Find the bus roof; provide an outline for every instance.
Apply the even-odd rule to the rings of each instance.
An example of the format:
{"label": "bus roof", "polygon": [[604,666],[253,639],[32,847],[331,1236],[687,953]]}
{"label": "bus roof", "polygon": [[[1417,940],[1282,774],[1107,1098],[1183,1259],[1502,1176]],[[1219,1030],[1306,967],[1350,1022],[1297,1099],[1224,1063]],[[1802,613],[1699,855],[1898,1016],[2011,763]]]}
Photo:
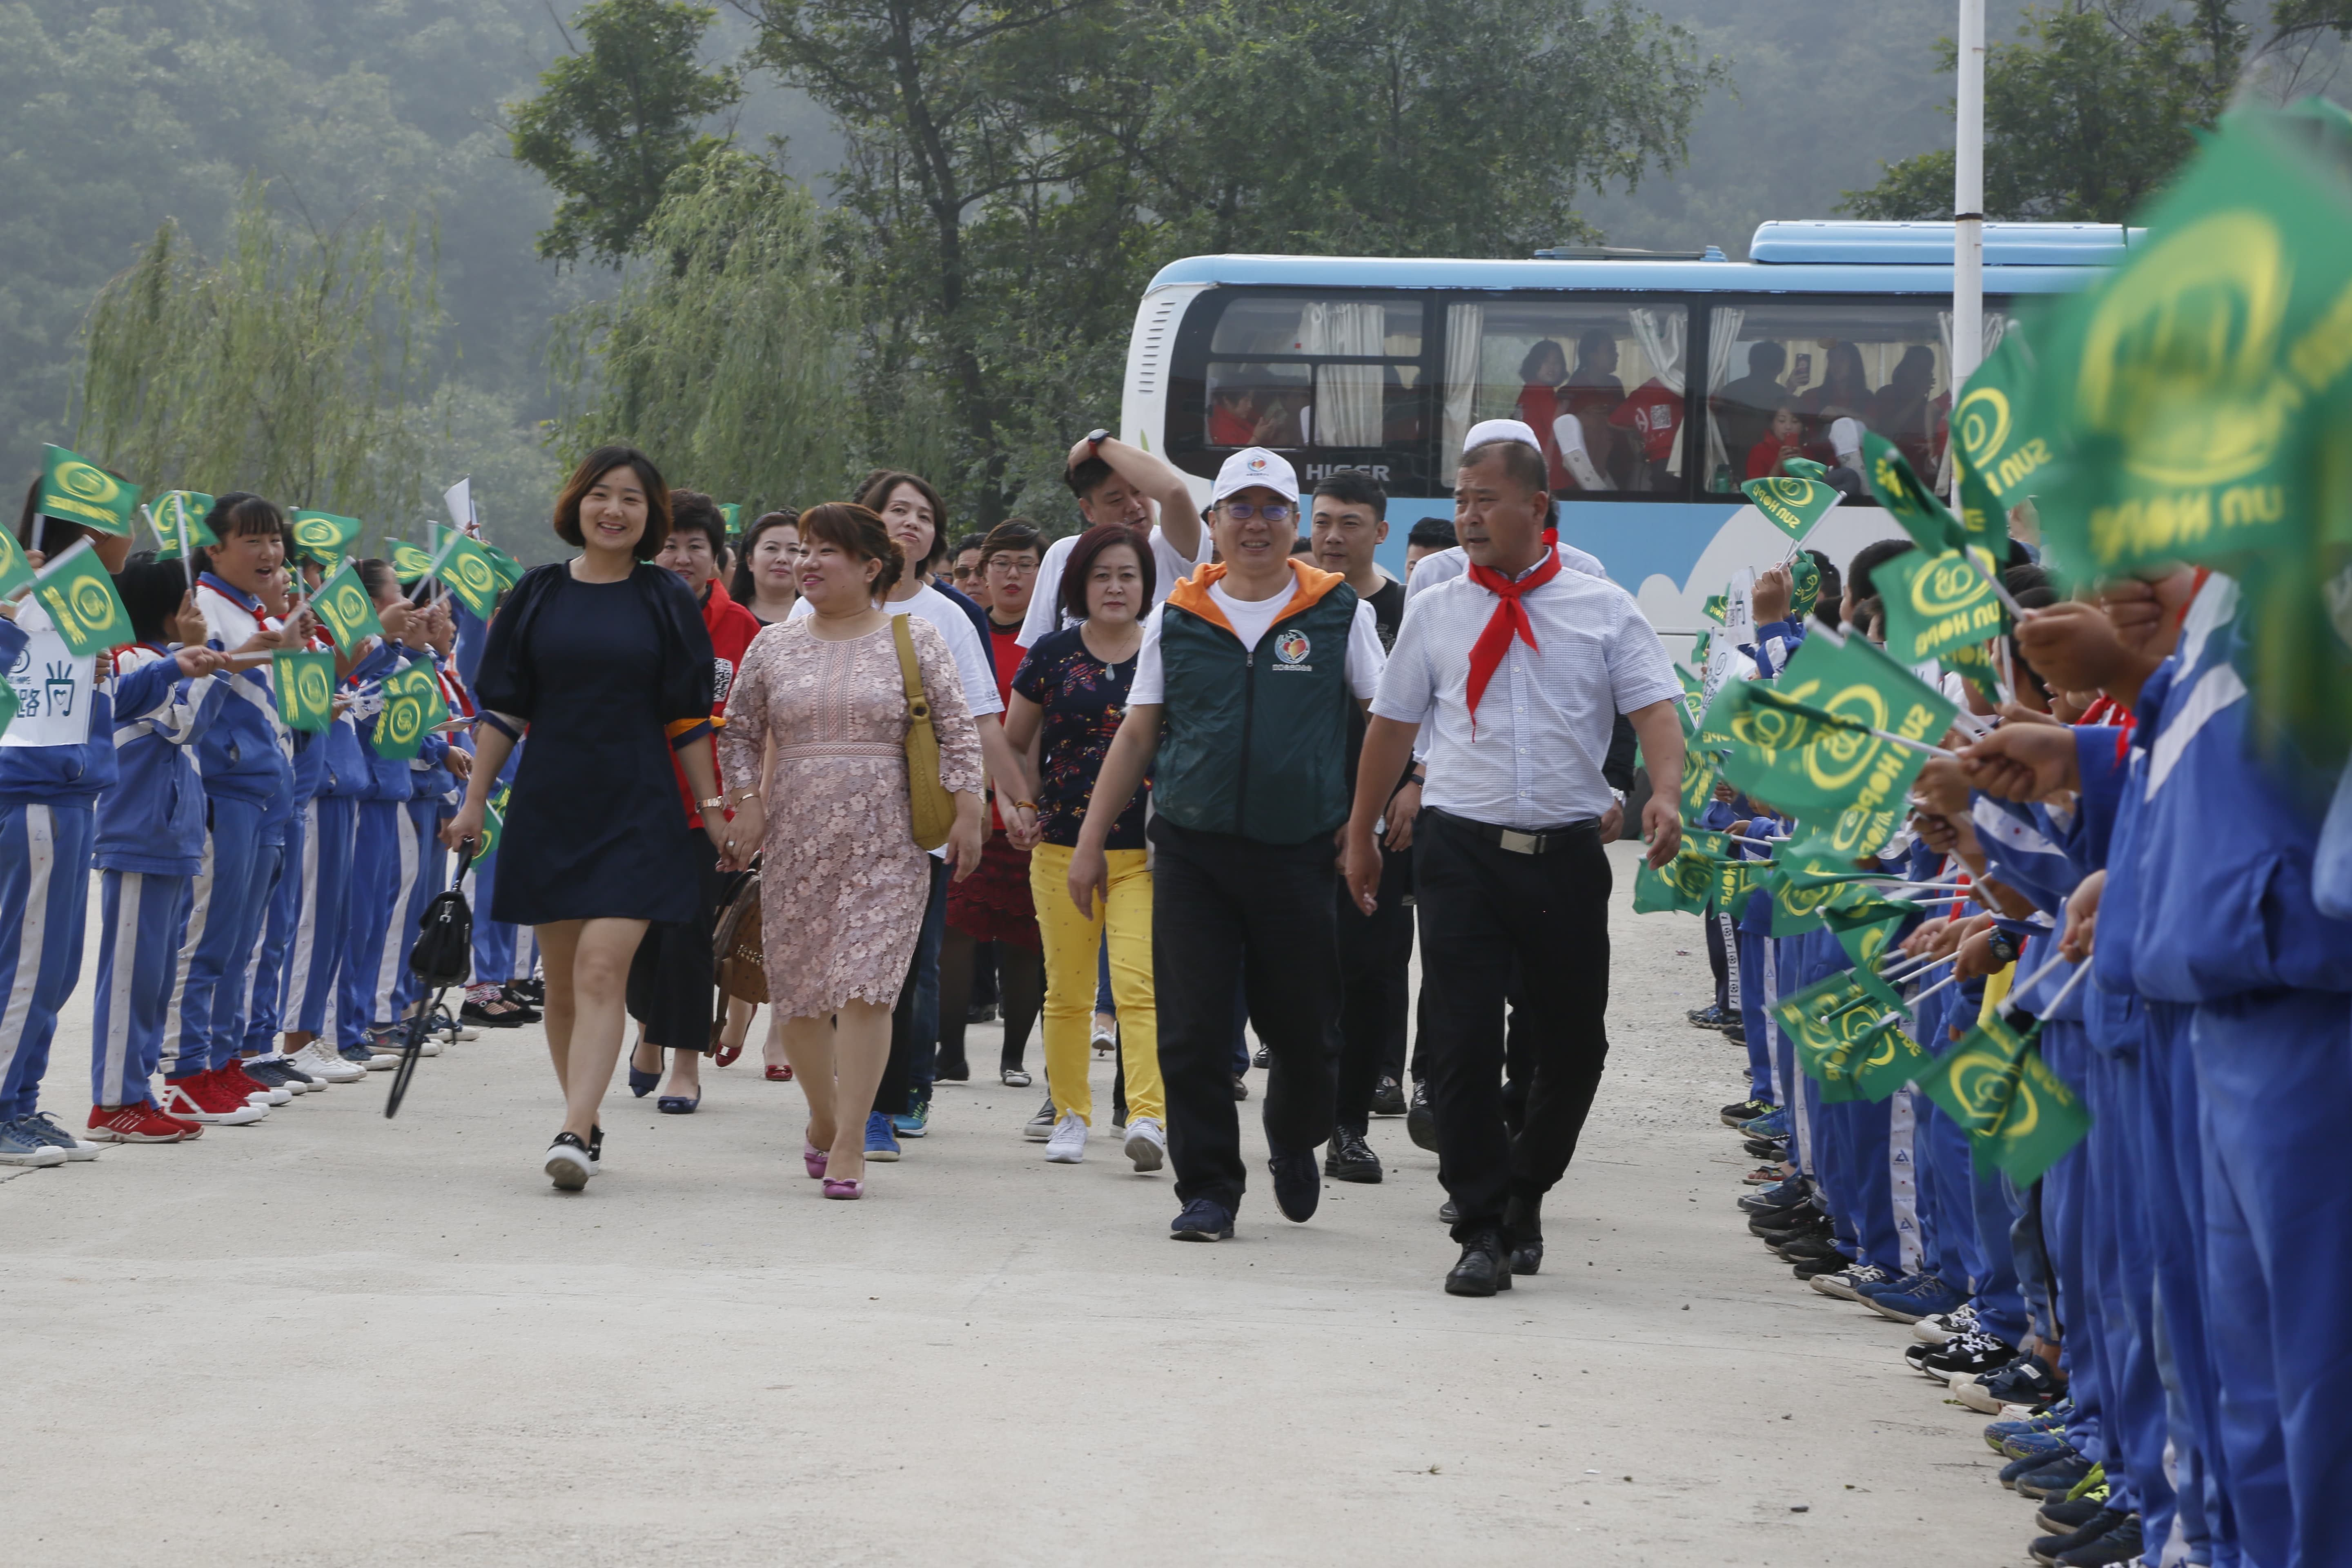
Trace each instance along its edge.
{"label": "bus roof", "polygon": [[[1951,294],[1954,226],[1949,221],[1908,223],[1843,221],[1768,221],[1757,228],[1748,262],[1730,262],[1712,250],[1708,258],[1643,258],[1492,259],[1321,257],[1233,254],[1184,258],[1161,268],[1150,288],[1183,284],[1393,289],[1583,289],[1706,293],[1716,292]],[[2084,288],[2147,232],[2115,225],[1990,223],[1986,225],[1984,290],[1995,296],[2067,292]]]}

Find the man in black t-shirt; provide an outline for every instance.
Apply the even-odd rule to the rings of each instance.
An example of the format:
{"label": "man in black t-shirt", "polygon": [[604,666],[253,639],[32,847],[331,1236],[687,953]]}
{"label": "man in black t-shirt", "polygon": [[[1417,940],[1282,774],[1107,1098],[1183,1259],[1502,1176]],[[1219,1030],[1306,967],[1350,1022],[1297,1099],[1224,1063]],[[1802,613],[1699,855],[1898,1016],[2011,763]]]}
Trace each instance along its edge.
{"label": "man in black t-shirt", "polygon": [[[1412,826],[1419,805],[1420,785],[1409,769],[1385,813],[1388,854],[1377,910],[1369,918],[1341,889],[1337,920],[1343,975],[1342,1049],[1339,1071],[1336,1130],[1326,1156],[1325,1173],[1335,1179],[1363,1183],[1381,1182],[1383,1167],[1365,1139],[1371,1110],[1400,1115],[1405,1108],[1396,1075],[1403,1063],[1412,934],[1410,903]],[[1309,547],[1313,565],[1342,575],[1362,602],[1371,605],[1383,650],[1393,647],[1404,613],[1405,585],[1384,575],[1374,563],[1374,550],[1387,536],[1385,491],[1374,479],[1360,472],[1340,471],[1320,481],[1313,498]],[[1365,728],[1361,711],[1349,711],[1348,786],[1353,791]]]}

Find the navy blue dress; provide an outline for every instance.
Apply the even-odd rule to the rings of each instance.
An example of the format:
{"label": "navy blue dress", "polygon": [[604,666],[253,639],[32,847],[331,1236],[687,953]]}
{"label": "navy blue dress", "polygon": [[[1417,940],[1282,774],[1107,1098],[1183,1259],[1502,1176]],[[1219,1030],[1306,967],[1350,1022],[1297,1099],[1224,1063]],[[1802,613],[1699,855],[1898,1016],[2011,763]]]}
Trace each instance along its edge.
{"label": "navy blue dress", "polygon": [[698,607],[686,584],[666,569],[640,563],[630,579],[612,584],[578,583],[565,563],[539,567],[526,574],[491,621],[475,690],[486,719],[529,731],[512,786],[491,910],[495,920],[530,925],[577,919],[622,918],[688,923],[698,915],[703,872],[676,784],[672,749],[709,731],[714,655]]}

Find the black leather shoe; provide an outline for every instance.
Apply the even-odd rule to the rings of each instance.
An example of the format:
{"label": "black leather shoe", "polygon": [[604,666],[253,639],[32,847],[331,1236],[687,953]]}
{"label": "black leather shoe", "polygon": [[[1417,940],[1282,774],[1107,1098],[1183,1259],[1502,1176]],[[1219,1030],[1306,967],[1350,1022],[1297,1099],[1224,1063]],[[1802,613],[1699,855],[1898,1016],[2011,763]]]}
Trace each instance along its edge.
{"label": "black leather shoe", "polygon": [[1269,1163],[1277,1206],[1286,1218],[1301,1224],[1313,1217],[1320,1202],[1321,1177],[1312,1151],[1287,1152],[1269,1141]]}
{"label": "black leather shoe", "polygon": [[1457,1206],[1451,1198],[1441,1204],[1436,1215],[1442,1222],[1450,1225],[1459,1222],[1460,1215]]}
{"label": "black leather shoe", "polygon": [[1407,1114],[1408,1108],[1402,1089],[1397,1079],[1391,1077],[1382,1076],[1378,1080],[1371,1098],[1370,1109],[1374,1115],[1388,1117],[1403,1116]]}
{"label": "black leather shoe", "polygon": [[1234,1095],[1236,1101],[1244,1101],[1249,1098],[1249,1090],[1244,1078],[1237,1074],[1233,1077]]}
{"label": "black leather shoe", "polygon": [[1339,1181],[1376,1185],[1382,1181],[1383,1172],[1380,1160],[1370,1149],[1363,1132],[1339,1128],[1335,1132],[1328,1147],[1324,1163],[1324,1173]]}
{"label": "black leather shoe", "polygon": [[1262,1044],[1251,1058],[1252,1067],[1262,1070],[1270,1068],[1272,1060],[1270,1047]]}
{"label": "black leather shoe", "polygon": [[1543,1253],[1543,1244],[1540,1232],[1540,1199],[1531,1200],[1515,1195],[1507,1200],[1503,1231],[1507,1245],[1510,1273],[1517,1275],[1536,1275],[1539,1269]]}
{"label": "black leather shoe", "polygon": [[1489,1297],[1512,1288],[1513,1272],[1505,1258],[1500,1233],[1490,1229],[1479,1233],[1465,1245],[1459,1260],[1447,1275],[1444,1283],[1445,1293],[1462,1296]]}
{"label": "black leather shoe", "polygon": [[1407,1118],[1407,1131],[1410,1141],[1417,1146],[1431,1152],[1436,1152],[1438,1148],[1433,1112],[1429,1101],[1426,1084],[1416,1082],[1413,1086]]}

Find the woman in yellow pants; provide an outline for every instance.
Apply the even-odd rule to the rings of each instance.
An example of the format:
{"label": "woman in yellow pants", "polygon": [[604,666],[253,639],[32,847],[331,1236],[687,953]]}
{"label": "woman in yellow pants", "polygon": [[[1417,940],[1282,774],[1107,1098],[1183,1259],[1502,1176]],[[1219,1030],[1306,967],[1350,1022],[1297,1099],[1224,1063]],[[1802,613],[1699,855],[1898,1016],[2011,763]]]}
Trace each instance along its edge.
{"label": "woman in yellow pants", "polygon": [[1139,792],[1108,839],[1108,897],[1097,899],[1092,915],[1081,915],[1066,891],[1068,866],[1101,763],[1124,716],[1141,638],[1140,616],[1154,603],[1152,552],[1139,531],[1116,523],[1090,529],[1074,545],[1060,585],[1066,612],[1084,619],[1034,644],[1014,679],[1005,720],[1005,736],[1032,775],[1024,794],[1037,805],[1031,874],[1045,970],[1043,1049],[1056,1120],[1045,1153],[1050,1163],[1081,1162],[1092,1123],[1089,1043],[1099,946],[1108,939],[1129,1110],[1124,1152],[1139,1173],[1160,1169],[1166,1156],[1164,1097],[1159,1067],[1151,960],[1151,879],[1144,835],[1145,792]]}

